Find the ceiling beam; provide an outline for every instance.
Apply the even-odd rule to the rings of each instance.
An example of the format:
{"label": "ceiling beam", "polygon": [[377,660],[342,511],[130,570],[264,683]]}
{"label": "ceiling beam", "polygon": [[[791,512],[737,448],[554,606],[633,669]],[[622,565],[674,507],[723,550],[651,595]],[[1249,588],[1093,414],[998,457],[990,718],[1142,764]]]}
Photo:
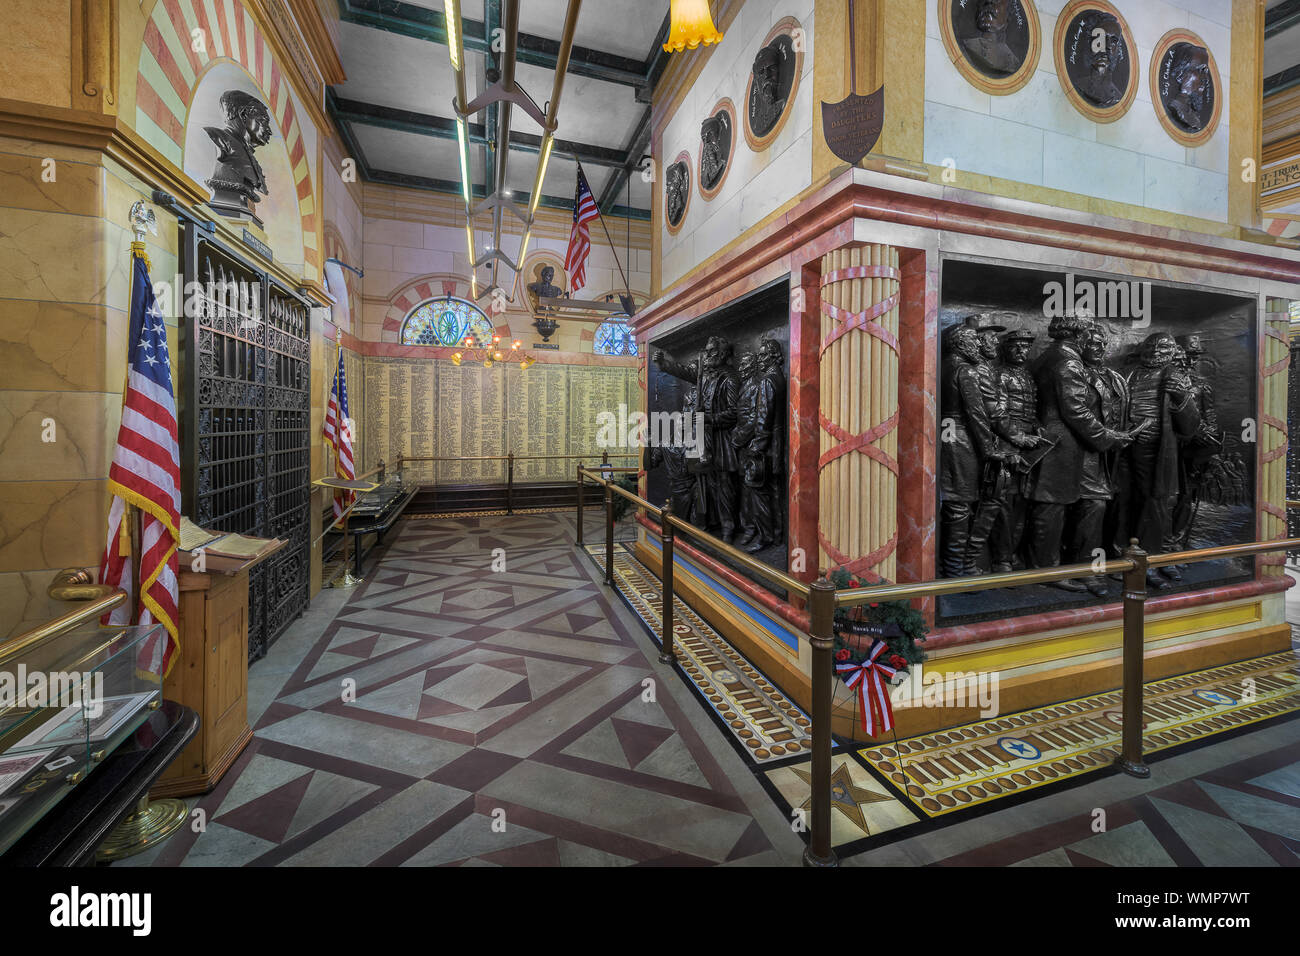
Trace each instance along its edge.
{"label": "ceiling beam", "polygon": [[[443,13],[396,0],[339,0],[340,17],[343,21],[446,45],[445,17]],[[581,46],[573,45],[567,73],[638,88],[638,99],[642,89],[648,87],[649,68],[656,58],[640,61]],[[555,70],[559,41],[520,32],[517,43],[517,62]],[[464,50],[490,55],[490,33],[482,22],[462,17]]]}
{"label": "ceiling beam", "polygon": [[652,107],[646,106],[641,119],[631,137],[624,155],[624,161],[615,174],[611,177],[598,202],[598,206],[602,212],[608,212],[612,210],[619,193],[623,188],[634,171],[640,168],[642,157],[648,148],[652,129],[651,119],[652,115]]}
{"label": "ceiling beam", "polygon": [[[348,121],[418,134],[450,139],[457,138],[455,121],[449,118],[343,99],[330,90],[327,94],[336,115]],[[553,153],[574,155],[585,164],[615,168],[623,168],[626,154],[620,150],[565,140],[556,137],[553,146]],[[511,131],[510,149],[535,154],[540,152],[542,137],[533,134]],[[490,132],[482,123],[467,123],[471,142],[479,146],[490,142]]]}
{"label": "ceiling beam", "polygon": [[[445,135],[435,131],[427,121],[450,124],[450,139],[456,135],[453,121],[382,107],[372,107],[387,114],[403,114],[407,120],[393,119],[386,123],[370,121],[365,114],[350,113],[345,107],[357,104],[337,98],[332,90],[327,90],[326,108],[338,129],[350,156],[356,160],[359,172],[368,181],[461,196],[461,184],[459,180],[454,181],[395,172],[371,166],[355,133],[353,123],[358,122],[418,133],[422,135]],[[630,219],[649,221],[651,217],[650,210],[615,205],[603,211],[609,214]],[[539,206],[573,211],[573,199],[544,194],[539,201]],[[482,186],[471,183],[471,195],[475,198],[485,198],[486,192]],[[483,134],[482,126],[471,124],[471,136],[476,128],[479,136]],[[540,147],[540,137],[528,137],[538,142],[532,147],[535,153]],[[408,125],[407,121],[413,117],[422,122]],[[516,148],[513,135],[524,136],[528,134],[513,134],[511,147]],[[555,150],[559,148],[562,141],[556,140]]]}
{"label": "ceiling beam", "polygon": [[1265,17],[1265,35],[1266,39],[1291,28],[1300,22],[1300,0],[1286,0],[1267,11]]}

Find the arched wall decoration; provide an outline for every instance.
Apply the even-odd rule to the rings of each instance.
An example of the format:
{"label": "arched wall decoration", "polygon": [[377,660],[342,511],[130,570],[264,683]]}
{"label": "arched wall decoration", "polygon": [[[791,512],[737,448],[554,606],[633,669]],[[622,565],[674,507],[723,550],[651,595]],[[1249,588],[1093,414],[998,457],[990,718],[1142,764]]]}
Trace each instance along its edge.
{"label": "arched wall decoration", "polygon": [[593,336],[592,354],[612,356],[638,356],[638,348],[635,335],[628,323],[629,317],[625,315],[613,315],[597,326]]}
{"label": "arched wall decoration", "polygon": [[976,10],[978,5],[965,0],[936,0],[938,7],[938,18],[942,40],[949,56],[957,70],[975,87],[992,95],[1009,95],[1023,88],[1032,77],[1037,66],[1041,50],[1041,29],[1034,0],[1007,0],[1009,23],[1014,26],[1022,25],[1027,33],[1027,46],[1017,68],[1003,76],[994,76],[979,69],[969,57],[964,47],[970,39],[958,37],[954,28],[953,19],[955,8]]}
{"label": "arched wall decoration", "polygon": [[[294,176],[303,236],[304,279],[321,279],[317,233],[317,213],[305,145],[289,88],[289,82],[280,69],[272,49],[252,15],[239,0],[220,0],[212,5],[216,22],[208,16],[208,5],[201,0],[158,0],[146,24],[138,66],[135,127],[138,133],[178,168],[183,169],[186,116],[199,80],[211,63],[227,59],[244,68],[266,95],[268,107],[281,132]],[[196,30],[202,30],[203,45],[192,42]]]}
{"label": "arched wall decoration", "polygon": [[[401,330],[406,317],[419,305],[429,300],[450,296],[472,301],[469,283],[455,274],[439,273],[419,277],[408,282],[393,292],[389,299],[378,341],[397,345],[401,344]],[[494,323],[495,330],[503,339],[512,338],[506,315],[493,316],[487,308],[483,305],[475,304],[481,311],[487,313],[489,321]],[[440,353],[434,352],[435,357],[445,357]],[[446,356],[450,355],[452,349],[446,349]],[[425,349],[429,347],[420,346],[415,348]]]}
{"label": "arched wall decoration", "polygon": [[712,188],[705,188],[703,170],[705,146],[702,139],[700,143],[696,169],[696,179],[701,196],[705,201],[710,200],[720,192],[728,176],[735,159],[738,136],[737,118],[735,106],[730,98],[723,96],[708,114],[708,118],[726,116],[725,123],[729,125],[727,151],[721,175]]}
{"label": "arched wall decoration", "polygon": [[[1175,28],[1164,34],[1154,48],[1148,68],[1151,98],[1154,110],[1162,126],[1172,139],[1185,146],[1196,147],[1205,144],[1215,133],[1220,119],[1225,94],[1213,52],[1200,36],[1187,29]],[[1188,44],[1204,51],[1212,86],[1213,105],[1211,114],[1202,129],[1191,133],[1183,128],[1170,116],[1161,92],[1166,57],[1174,46],[1181,43]]]}
{"label": "arched wall decoration", "polygon": [[779,135],[792,112],[804,65],[804,55],[803,44],[795,44],[792,38],[803,34],[803,27],[795,17],[787,16],[774,25],[760,46],[760,50],[771,45],[780,37],[784,35],[791,38],[790,48],[794,58],[793,77],[782,112],[770,130],[761,136],[755,133],[751,124],[751,105],[753,98],[754,77],[752,64],[747,82],[743,107],[743,128],[746,141],[753,152],[760,152],[766,149]]}
{"label": "arched wall decoration", "polygon": [[483,348],[490,344],[495,331],[489,318],[479,307],[465,299],[451,295],[444,295],[419,303],[404,319],[399,335],[399,343],[405,345],[455,347],[467,345],[466,338],[473,338],[473,348]]}
{"label": "arched wall decoration", "polygon": [[[667,230],[670,234],[675,235],[681,230],[689,212],[690,201],[693,190],[690,180],[694,173],[691,157],[687,150],[682,150],[673,161],[665,167],[664,180],[665,197],[664,202],[664,223]],[[671,221],[668,211],[668,191],[672,168],[682,164],[686,180],[683,190],[683,206],[680,216],[675,224]]]}
{"label": "arched wall decoration", "polygon": [[[1053,41],[1053,51],[1058,79],[1068,100],[1085,117],[1102,124],[1114,122],[1126,114],[1134,101],[1140,82],[1141,67],[1137,47],[1127,22],[1115,7],[1106,0],[1073,0],[1058,15]],[[1099,106],[1077,89],[1069,73],[1069,57],[1066,46],[1070,39],[1068,35],[1075,20],[1087,11],[1098,11],[1109,15],[1118,24],[1128,63],[1128,83],[1118,102],[1108,107]],[[1087,42],[1082,37],[1077,42]]]}

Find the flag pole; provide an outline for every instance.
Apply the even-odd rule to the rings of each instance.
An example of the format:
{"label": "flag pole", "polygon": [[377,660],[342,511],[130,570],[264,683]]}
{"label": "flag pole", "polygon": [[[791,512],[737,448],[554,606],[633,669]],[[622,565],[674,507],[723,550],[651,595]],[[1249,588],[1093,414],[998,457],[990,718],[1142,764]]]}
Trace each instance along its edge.
{"label": "flag pole", "polygon": [[[593,194],[593,203],[596,207],[598,216],[617,265],[629,299],[631,299],[632,295],[627,277],[617,253],[617,249],[611,237],[598,203],[595,202]],[[586,176],[580,160],[576,153],[571,153],[577,165],[579,173],[587,183],[590,191],[590,182]]]}
{"label": "flag pole", "polygon": [[[135,809],[113,828],[97,849],[95,856],[97,862],[117,860],[137,854],[166,840],[188,819],[189,809],[185,801],[170,797],[151,801],[147,790],[140,798]],[[142,512],[136,505],[124,500],[123,520],[128,533],[131,556],[132,596],[133,605],[129,618],[130,625],[138,625],[143,596],[140,592],[142,552]],[[135,238],[131,245],[131,282],[128,288],[128,302],[134,302],[134,260],[137,256],[144,261],[146,269],[150,268],[144,238],[146,227],[157,233],[153,223],[153,212],[140,200],[131,206],[130,216]],[[123,402],[125,406],[130,370],[130,344],[128,340],[127,367],[124,375]],[[161,695],[149,704],[151,709],[157,709],[161,703]],[[160,692],[166,675],[161,672],[158,676]],[[130,327],[130,318],[128,314],[128,335]]]}

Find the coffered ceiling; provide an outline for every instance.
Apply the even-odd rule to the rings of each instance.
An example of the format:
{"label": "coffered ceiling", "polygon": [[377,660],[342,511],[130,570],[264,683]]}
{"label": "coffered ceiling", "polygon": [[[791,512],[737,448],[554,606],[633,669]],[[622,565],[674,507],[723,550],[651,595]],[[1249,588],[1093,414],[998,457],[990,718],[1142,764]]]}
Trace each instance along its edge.
{"label": "coffered ceiling", "polygon": [[[454,76],[449,60],[442,0],[338,0],[341,14],[340,46],[347,82],[330,88],[327,104],[364,173],[371,180],[459,194],[460,176],[453,110]],[[668,0],[590,0],[582,5],[561,101],[555,144],[543,186],[542,205],[571,209],[579,161],[604,212],[649,219],[650,187],[636,171],[649,148],[651,93],[667,61],[661,47],[667,31]],[[521,0],[516,80],[542,109],[552,94],[555,61],[567,6],[566,0]],[[471,100],[488,86],[487,72],[501,55],[491,51],[488,40],[501,21],[502,0],[462,0],[467,88]],[[511,113],[511,150],[507,186],[522,199],[528,195],[535,172],[542,129],[517,107]],[[489,142],[495,138],[498,105],[471,117],[473,183],[480,189],[491,182]]]}

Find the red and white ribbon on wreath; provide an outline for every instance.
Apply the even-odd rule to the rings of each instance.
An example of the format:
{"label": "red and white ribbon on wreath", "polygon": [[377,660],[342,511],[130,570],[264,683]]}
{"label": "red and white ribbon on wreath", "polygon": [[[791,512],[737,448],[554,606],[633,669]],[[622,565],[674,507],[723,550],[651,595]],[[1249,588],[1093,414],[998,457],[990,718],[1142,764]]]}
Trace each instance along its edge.
{"label": "red and white ribbon on wreath", "polygon": [[870,737],[890,731],[894,726],[893,714],[885,679],[896,676],[896,669],[877,660],[888,648],[886,642],[877,639],[872,645],[865,659],[859,663],[845,662],[836,664],[836,670],[850,689],[857,691],[863,731]]}

